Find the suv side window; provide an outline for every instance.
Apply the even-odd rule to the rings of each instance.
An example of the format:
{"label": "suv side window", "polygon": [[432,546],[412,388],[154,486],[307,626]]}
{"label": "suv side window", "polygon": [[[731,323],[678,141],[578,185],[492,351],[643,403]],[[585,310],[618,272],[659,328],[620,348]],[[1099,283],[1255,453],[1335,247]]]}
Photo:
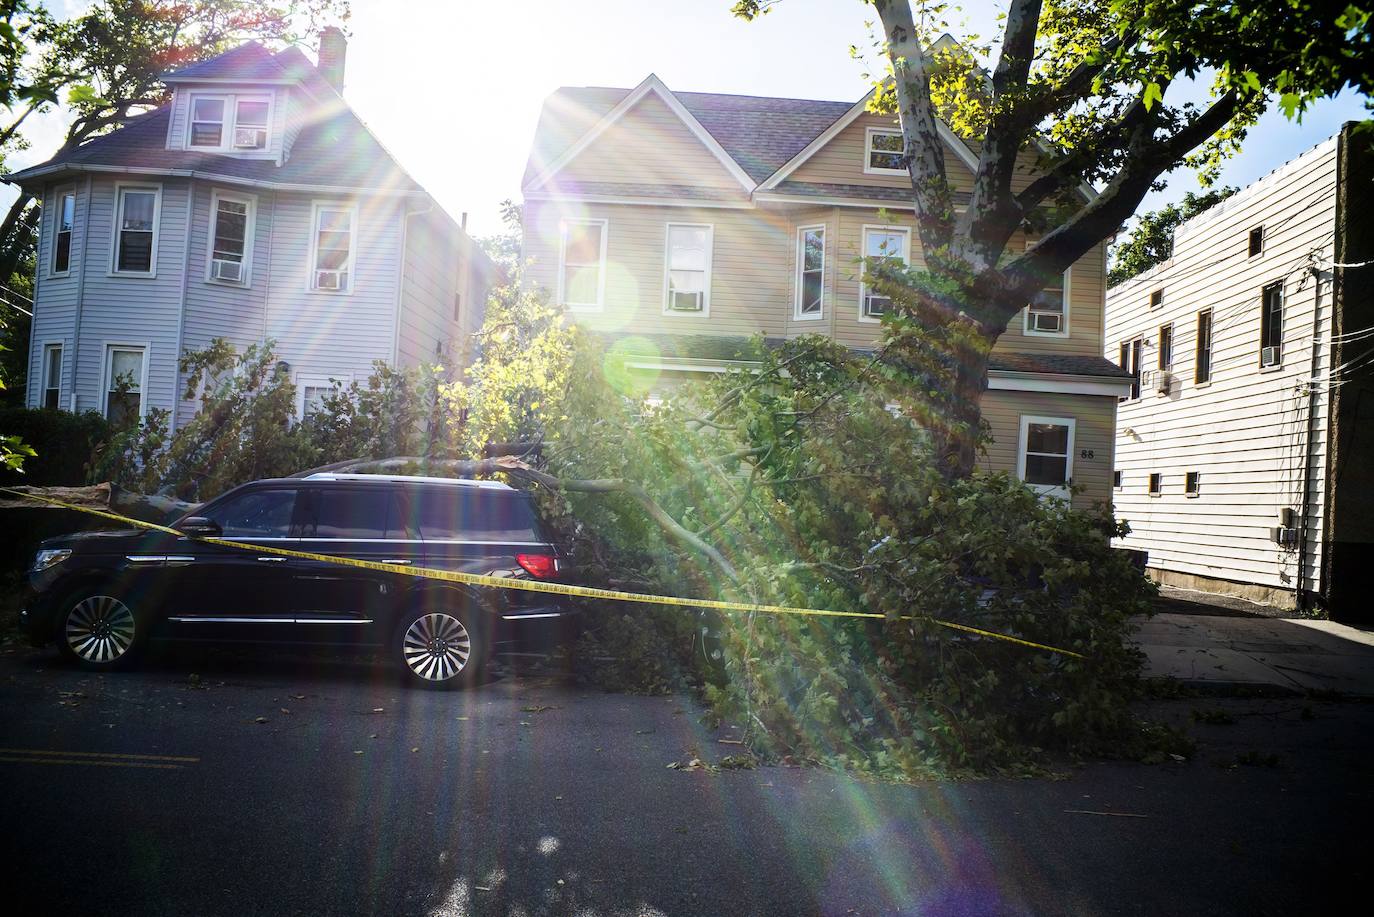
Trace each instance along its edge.
{"label": "suv side window", "polygon": [[421,536],[428,541],[484,541],[518,543],[542,543],[537,522],[532,506],[527,499],[516,493],[455,487],[420,488],[412,497]]}
{"label": "suv side window", "polygon": [[394,490],[380,487],[362,488],[322,488],[310,491],[301,518],[301,537],[308,538],[352,539],[359,540],[406,539],[407,535],[398,495]]}
{"label": "suv side window", "polygon": [[220,525],[223,537],[269,538],[270,537],[289,537],[297,491],[290,489],[250,490],[208,509],[204,514]]}

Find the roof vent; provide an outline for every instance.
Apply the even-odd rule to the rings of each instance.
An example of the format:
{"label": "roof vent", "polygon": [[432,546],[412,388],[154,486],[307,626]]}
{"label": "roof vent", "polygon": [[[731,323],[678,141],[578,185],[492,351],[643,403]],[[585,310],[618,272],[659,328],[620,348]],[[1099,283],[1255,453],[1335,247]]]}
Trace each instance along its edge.
{"label": "roof vent", "polygon": [[319,47],[317,68],[321,76],[339,93],[343,92],[347,46],[347,40],[342,30],[334,26],[328,26],[321,31]]}

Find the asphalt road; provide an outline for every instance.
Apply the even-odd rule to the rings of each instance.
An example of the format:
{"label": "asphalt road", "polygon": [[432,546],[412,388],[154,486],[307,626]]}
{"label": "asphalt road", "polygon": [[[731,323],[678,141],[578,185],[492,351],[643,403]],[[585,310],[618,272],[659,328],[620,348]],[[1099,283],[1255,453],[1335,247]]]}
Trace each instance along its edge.
{"label": "asphalt road", "polygon": [[702,726],[689,700],[603,694],[534,675],[508,676],[466,693],[410,691],[367,663],[312,658],[180,655],[138,672],[97,677],[62,667],[54,656],[10,647],[0,655],[0,849],[9,914],[327,915],[752,914],[1327,914],[1351,905],[1368,861],[1367,830],[1374,811],[1374,706],[1335,701],[1199,699],[1160,702],[1156,713],[1186,722],[1194,710],[1222,710],[1235,724],[1197,724],[1200,753],[1185,765],[1090,764],[1061,779],[893,785],[853,780],[812,768],[705,771],[667,768],[695,756],[711,762],[739,750]]}

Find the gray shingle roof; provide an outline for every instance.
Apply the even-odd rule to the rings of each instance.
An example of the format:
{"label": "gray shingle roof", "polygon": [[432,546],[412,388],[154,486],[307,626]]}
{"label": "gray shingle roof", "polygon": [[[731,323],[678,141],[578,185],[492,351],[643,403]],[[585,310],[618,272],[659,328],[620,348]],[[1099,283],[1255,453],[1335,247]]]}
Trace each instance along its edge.
{"label": "gray shingle roof", "polygon": [[[682,92],[673,94],[753,180],[760,182],[777,170],[852,107],[854,103],[705,93]],[[595,87],[561,87],[544,102],[524,180],[528,182],[541,167],[553,161],[630,93],[630,89]]]}
{"label": "gray shingle roof", "polygon": [[215,57],[186,66],[164,75],[166,81],[185,81],[201,79],[229,79],[250,82],[257,80],[285,80],[294,78],[282,65],[275,54],[256,41],[249,41]]}
{"label": "gray shingle roof", "polygon": [[1124,379],[1132,378],[1132,374],[1101,356],[1052,354],[1037,354],[999,351],[991,354],[989,364],[991,370],[1009,372],[1046,373]]}
{"label": "gray shingle roof", "polygon": [[[166,149],[170,105],[130,119],[118,130],[94,139],[61,156],[10,176],[22,184],[30,173],[56,166],[154,169],[172,171],[190,171],[267,184],[300,185],[328,188],[420,192],[424,189],[408,175],[351,110],[327,85],[300,51],[292,47],[274,55],[252,42],[217,57],[178,72],[203,78],[212,73],[264,73],[263,53],[275,60],[276,72],[308,85],[318,100],[305,100],[317,108],[297,137],[288,160],[279,167],[274,160],[246,159],[200,151]],[[319,84],[328,92],[316,91]]]}

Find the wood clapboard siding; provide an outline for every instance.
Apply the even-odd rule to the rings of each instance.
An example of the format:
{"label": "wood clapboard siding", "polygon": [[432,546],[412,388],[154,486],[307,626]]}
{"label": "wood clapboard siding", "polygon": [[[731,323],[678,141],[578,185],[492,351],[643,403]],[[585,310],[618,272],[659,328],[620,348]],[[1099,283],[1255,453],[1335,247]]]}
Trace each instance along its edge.
{"label": "wood clapboard siding", "polygon": [[[1317,286],[1304,267],[1311,249],[1329,263],[1335,226],[1336,144],[1334,139],[1321,144],[1180,228],[1171,261],[1108,292],[1105,354],[1115,361],[1121,341],[1144,337],[1142,367],[1157,371],[1159,326],[1174,323],[1173,385],[1168,396],[1149,390],[1118,408],[1118,464],[1125,486],[1115,494],[1117,512],[1133,526],[1123,545],[1149,551],[1151,567],[1284,589],[1294,589],[1299,567],[1297,549],[1275,545],[1270,532],[1282,507],[1301,511],[1309,404],[1302,382],[1310,377]],[[1323,548],[1320,537],[1326,476],[1327,398],[1316,398],[1308,522],[1310,534],[1304,588],[1315,589]],[[1280,280],[1284,287],[1282,364],[1276,371],[1259,371],[1261,290]],[[1203,309],[1213,309],[1212,380],[1206,385],[1195,384],[1197,315]],[[1331,299],[1329,281],[1322,280],[1319,337],[1329,340]],[[1265,226],[1264,252],[1248,257],[1249,231]],[[1195,499],[1184,496],[1184,478],[1188,471],[1200,472],[1200,494]],[[1317,379],[1329,371],[1329,352],[1324,342],[1317,353]],[[1148,474],[1163,474],[1163,495],[1147,495]],[[1152,311],[1148,300],[1152,291],[1163,290],[1163,304]]]}
{"label": "wood clapboard siding", "polygon": [[[451,365],[450,348],[460,332],[453,315],[453,295],[464,288],[469,259],[463,257],[457,239],[449,236],[446,222],[438,213],[410,216],[407,230],[401,315],[398,347],[399,365],[405,367],[436,363]],[[435,352],[438,343],[444,346],[443,356]]]}
{"label": "wood clapboard siding", "polygon": [[[910,178],[904,174],[871,174],[864,171],[867,132],[868,128],[898,129],[895,118],[865,112],[797,167],[785,180],[793,181],[856,185],[872,185],[887,188],[910,188]],[[964,163],[947,147],[945,152],[946,168],[952,187],[957,191],[969,191],[972,186],[972,174]]]}
{"label": "wood clapboard siding", "polygon": [[[1024,415],[1075,419],[1072,473],[1073,483],[1085,489],[1073,498],[1074,507],[1084,508],[1111,500],[1116,398],[1109,397],[1067,394],[990,390],[984,394],[981,404],[982,413],[990,428],[991,437],[986,456],[979,464],[983,470],[1016,472],[1020,448],[1020,422]],[[1084,450],[1093,454],[1091,458],[1083,455]]]}
{"label": "wood clapboard siding", "polygon": [[651,91],[558,172],[560,178],[573,181],[632,182],[643,184],[688,185],[744,190],[724,166],[655,93]]}
{"label": "wood clapboard siding", "polygon": [[[40,195],[41,207],[36,272],[35,303],[41,303],[41,308],[34,308],[26,403],[33,408],[40,405],[44,388],[43,363],[45,344],[60,342],[63,346],[63,362],[59,406],[70,409],[73,380],[73,344],[75,337],[80,272],[83,267],[86,236],[85,216],[89,201],[85,179],[48,185]],[[58,200],[64,192],[74,192],[76,196],[68,272],[59,276],[52,273],[53,253],[57,228]]]}

